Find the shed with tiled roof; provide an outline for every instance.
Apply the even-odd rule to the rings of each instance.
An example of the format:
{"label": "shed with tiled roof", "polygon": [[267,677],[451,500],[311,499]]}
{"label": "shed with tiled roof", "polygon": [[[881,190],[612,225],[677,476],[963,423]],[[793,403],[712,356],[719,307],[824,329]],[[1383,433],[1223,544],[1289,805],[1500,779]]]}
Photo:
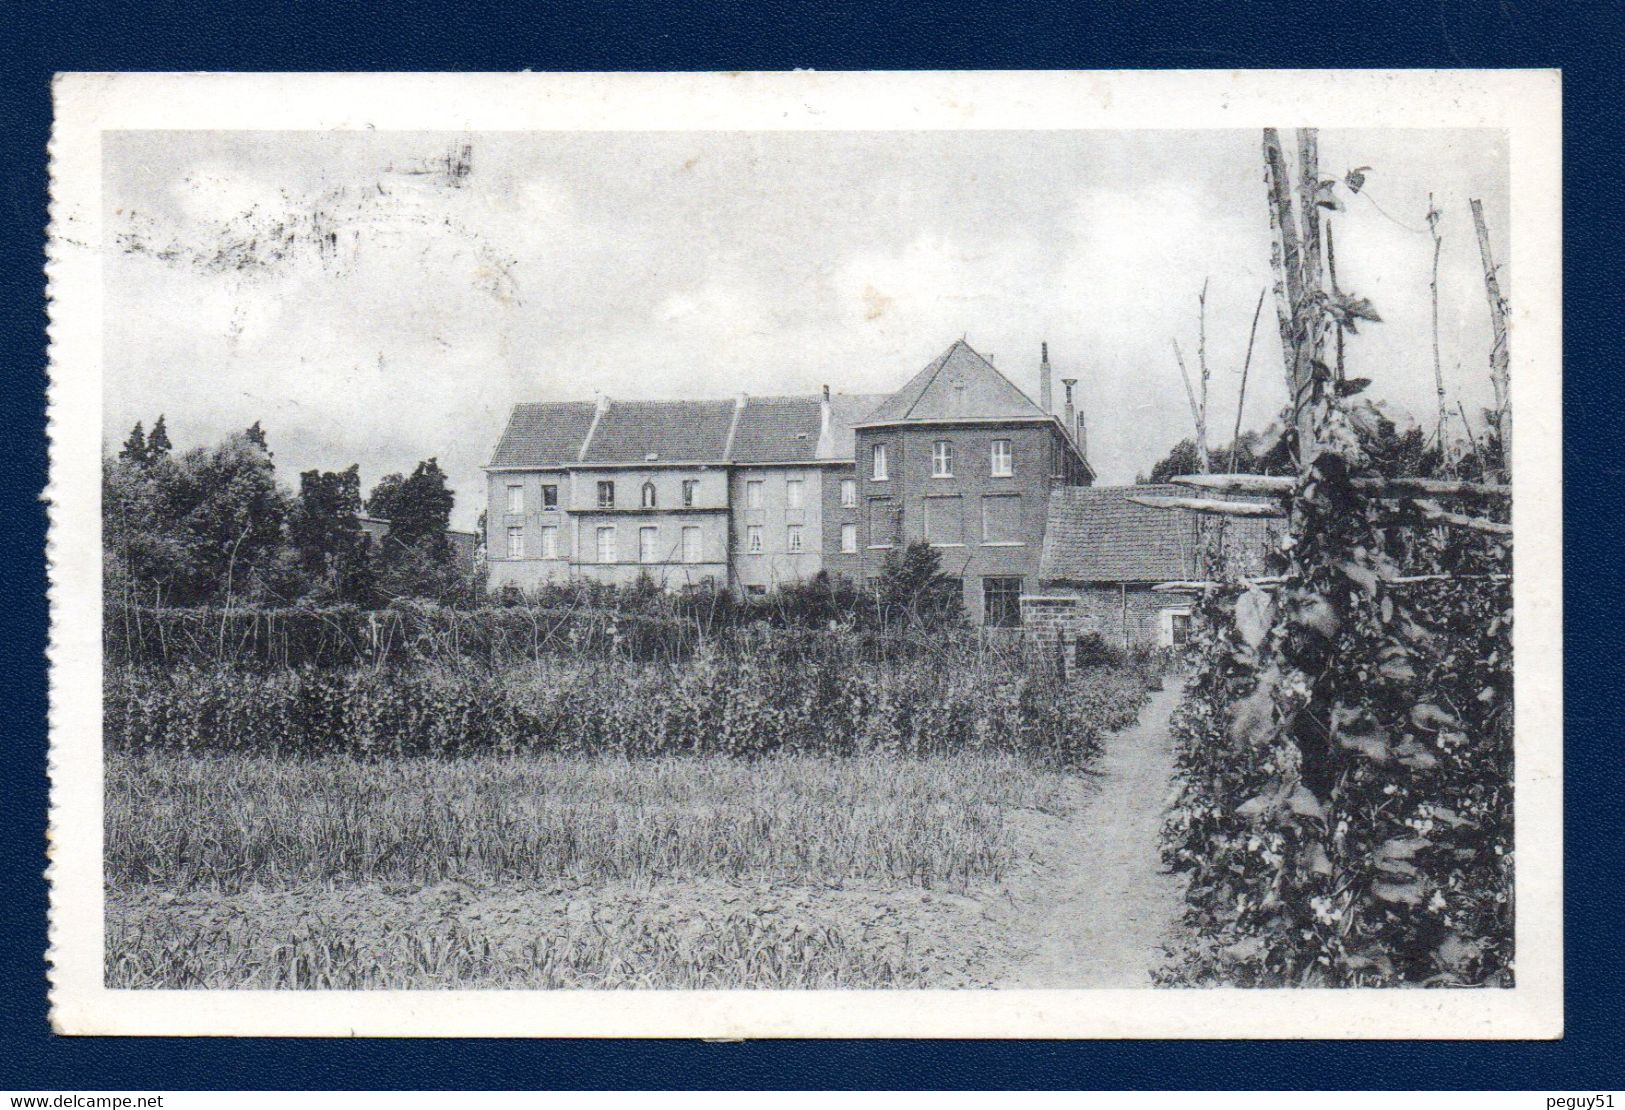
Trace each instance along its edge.
{"label": "shed with tiled roof", "polygon": [[[1148,507],[1129,499],[1142,495],[1190,496],[1191,490],[1173,485],[1155,484],[1114,487],[1063,487],[1051,491],[1046,532],[1040,566],[1040,580],[1047,584],[1145,584],[1201,578],[1203,574],[1198,516],[1190,511]],[[1260,559],[1274,532],[1266,519],[1230,518],[1226,526],[1227,545]]]}

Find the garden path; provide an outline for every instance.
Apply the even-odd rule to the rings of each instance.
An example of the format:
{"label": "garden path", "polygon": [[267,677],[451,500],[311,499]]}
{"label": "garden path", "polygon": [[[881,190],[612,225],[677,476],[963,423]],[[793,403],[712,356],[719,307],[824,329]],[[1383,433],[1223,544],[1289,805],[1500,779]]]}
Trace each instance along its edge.
{"label": "garden path", "polygon": [[1162,945],[1178,927],[1184,880],[1164,869],[1159,856],[1159,837],[1173,769],[1173,745],[1168,721],[1181,696],[1182,682],[1170,678],[1165,689],[1154,692],[1135,725],[1106,737],[1096,776],[1070,785],[1069,814],[1029,828],[1035,868],[1032,888],[1023,891],[1017,935],[1031,946],[998,985],[1031,988],[1103,988],[1151,986],[1150,971],[1163,961]]}

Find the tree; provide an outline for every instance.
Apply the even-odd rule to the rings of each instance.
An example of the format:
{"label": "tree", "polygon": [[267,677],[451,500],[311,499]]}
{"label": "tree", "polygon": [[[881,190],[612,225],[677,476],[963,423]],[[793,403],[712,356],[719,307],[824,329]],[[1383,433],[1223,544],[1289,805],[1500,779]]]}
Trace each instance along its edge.
{"label": "tree", "polygon": [[138,465],[144,465],[148,459],[148,449],[142,423],[138,420],[123,445],[118,457],[122,461]]}
{"label": "tree", "polygon": [[926,627],[942,627],[963,623],[964,614],[961,583],[942,573],[939,553],[923,540],[910,543],[901,553],[891,552],[883,567],[879,585],[880,602],[889,619]]}
{"label": "tree", "polygon": [[446,535],[455,498],[447,486],[445,475],[434,457],[417,464],[411,475],[404,478],[399,473],[387,475],[377,483],[367,501],[368,513],[390,521],[389,539],[388,548],[427,546],[437,550],[443,547],[449,559],[449,545]]}
{"label": "tree", "polygon": [[245,432],[247,439],[266,453],[269,457],[274,457],[268,446],[268,441],[260,421],[256,420]]}
{"label": "tree", "polygon": [[370,553],[370,538],[361,530],[357,517],[361,509],[359,468],[356,464],[341,472],[306,471],[301,474],[299,498],[289,518],[289,538],[315,595],[325,600],[338,600],[366,604],[371,600],[373,581]]}
{"label": "tree", "polygon": [[271,458],[239,432],[212,448],[195,448],[174,461],[158,455],[151,464],[164,526],[175,533],[186,547],[192,576],[173,600],[178,604],[196,604],[210,601],[239,599],[256,591],[258,572],[271,565],[284,543],[283,527],[288,511],[287,495],[276,485]]}
{"label": "tree", "polygon": [[461,599],[468,591],[467,576],[455,566],[454,551],[447,535],[454,498],[435,457],[420,462],[409,476],[387,474],[374,487],[366,502],[369,514],[389,520],[389,529],[379,556],[378,592],[390,597],[429,597],[444,600]]}
{"label": "tree", "polygon": [[[1233,444],[1209,450],[1209,470],[1215,473],[1231,472],[1233,454],[1235,473],[1283,474],[1292,473],[1293,465],[1283,437],[1249,432],[1241,435]],[[1175,445],[1166,456],[1152,467],[1150,474],[1137,477],[1137,484],[1162,484],[1177,476],[1203,472],[1194,440],[1187,438]]]}
{"label": "tree", "polygon": [[164,414],[160,414],[153,426],[146,444],[146,459],[150,462],[160,461],[169,455],[173,446],[167,432]]}

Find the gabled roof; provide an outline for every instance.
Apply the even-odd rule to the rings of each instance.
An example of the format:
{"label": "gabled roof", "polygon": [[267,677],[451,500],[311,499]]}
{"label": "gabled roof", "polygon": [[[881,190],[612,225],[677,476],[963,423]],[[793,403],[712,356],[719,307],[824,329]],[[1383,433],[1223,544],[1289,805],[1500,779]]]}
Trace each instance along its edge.
{"label": "gabled roof", "polygon": [[709,401],[677,401],[611,402],[600,416],[588,442],[582,463],[623,463],[649,461],[674,462],[717,462],[723,459],[737,404],[732,400]]}
{"label": "gabled roof", "polygon": [[955,342],[866,418],[862,424],[878,424],[911,421],[927,422],[961,420],[1052,418],[961,338]]}
{"label": "gabled roof", "polygon": [[[1073,583],[1148,583],[1203,578],[1197,513],[1137,505],[1127,498],[1137,495],[1191,496],[1191,490],[1173,485],[1139,485],[1119,487],[1064,487],[1051,490],[1047,525],[1040,565],[1040,582]],[[1246,573],[1262,573],[1264,557],[1278,528],[1265,519],[1227,518],[1225,546]]]}
{"label": "gabled roof", "polygon": [[729,456],[730,461],[742,463],[813,460],[821,428],[821,400],[815,396],[783,396],[778,397],[750,397],[740,414]]}
{"label": "gabled roof", "polygon": [[514,406],[509,421],[488,465],[494,467],[541,466],[567,465],[575,463],[593,421],[595,406],[592,402],[521,403]]}
{"label": "gabled roof", "polygon": [[595,421],[594,402],[517,404],[488,466],[495,468],[564,467],[579,465],[660,462],[767,464],[853,459],[855,423],[885,399],[880,395],[832,394],[829,434],[825,436],[819,395],[746,398],[742,407],[735,400],[608,402]]}

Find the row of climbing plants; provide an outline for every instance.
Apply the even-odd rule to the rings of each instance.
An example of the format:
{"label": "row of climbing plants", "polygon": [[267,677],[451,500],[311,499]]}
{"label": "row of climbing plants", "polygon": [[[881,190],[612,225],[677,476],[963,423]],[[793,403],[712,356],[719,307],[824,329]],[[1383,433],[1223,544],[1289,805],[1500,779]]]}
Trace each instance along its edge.
{"label": "row of climbing plants", "polygon": [[[1176,787],[1164,831],[1163,860],[1188,878],[1184,934],[1158,978],[1166,985],[1295,986],[1507,986],[1514,977],[1512,612],[1510,503],[1492,451],[1449,463],[1443,451],[1410,463],[1434,468],[1396,480],[1384,449],[1391,439],[1377,408],[1357,395],[1364,385],[1317,372],[1289,429],[1299,460],[1296,480],[1195,480],[1276,498],[1288,522],[1268,575],[1246,580],[1214,565],[1200,602],[1195,670],[1175,719]],[[1326,305],[1295,307],[1294,338],[1312,344]],[[1222,531],[1225,517],[1215,514],[1204,527]]]}

